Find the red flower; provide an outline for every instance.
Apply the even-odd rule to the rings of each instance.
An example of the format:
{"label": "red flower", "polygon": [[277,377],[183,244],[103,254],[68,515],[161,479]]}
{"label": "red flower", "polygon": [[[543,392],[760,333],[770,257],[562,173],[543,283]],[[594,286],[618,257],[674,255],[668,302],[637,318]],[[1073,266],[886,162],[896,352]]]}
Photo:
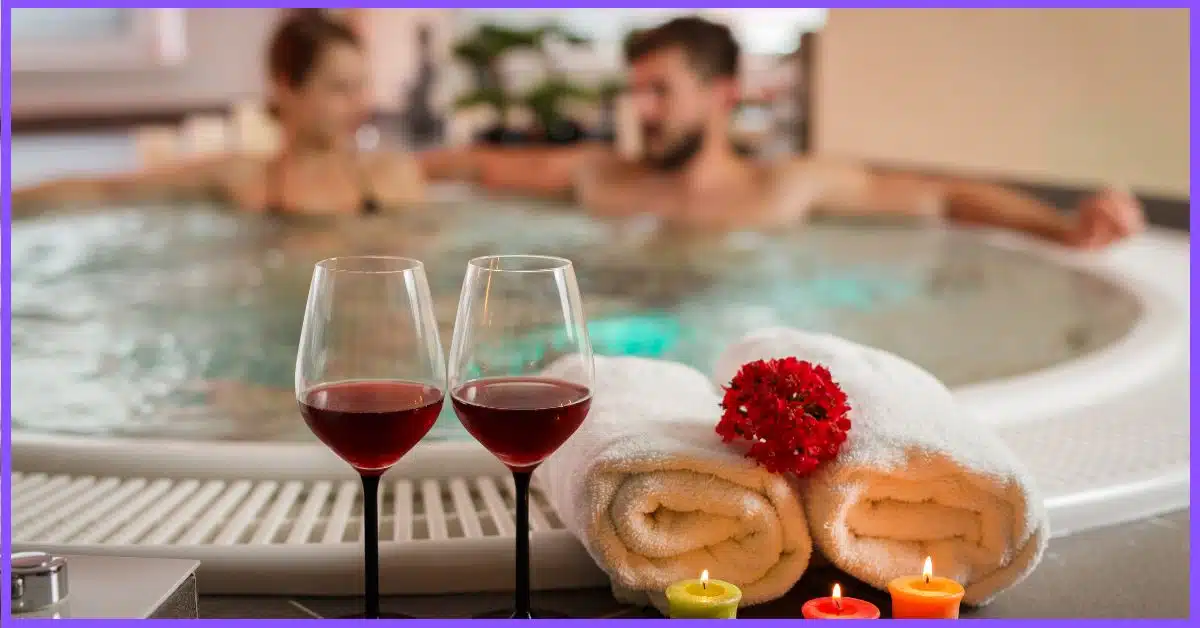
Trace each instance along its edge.
{"label": "red flower", "polygon": [[791,472],[799,476],[807,475],[823,463],[836,458],[851,426],[847,416],[850,409],[846,395],[833,379],[828,368],[792,357],[745,363],[727,387],[721,404],[724,411],[715,430],[725,443],[741,438],[751,443],[747,455],[773,473]]}

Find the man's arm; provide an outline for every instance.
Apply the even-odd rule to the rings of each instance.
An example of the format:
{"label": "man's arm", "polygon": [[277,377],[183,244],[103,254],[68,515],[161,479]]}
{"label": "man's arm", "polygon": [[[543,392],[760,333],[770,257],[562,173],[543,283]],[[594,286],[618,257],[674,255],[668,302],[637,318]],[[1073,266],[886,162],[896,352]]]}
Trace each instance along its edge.
{"label": "man's arm", "polygon": [[431,181],[454,180],[476,180],[478,176],[480,150],[472,148],[464,149],[437,149],[420,152],[415,157],[426,179]]}
{"label": "man's arm", "polygon": [[993,184],[948,180],[941,183],[945,216],[950,220],[964,224],[999,227],[1029,234],[1058,243],[1070,244],[1076,230],[1076,222],[1057,208],[1023,192]]}
{"label": "man's arm", "polygon": [[958,223],[1010,229],[1066,245],[1089,247],[1102,246],[1131,235],[1142,228],[1141,206],[1131,196],[1105,191],[1081,204],[1079,216],[1068,216],[1055,207],[1023,192],[997,185],[960,179],[923,177],[905,174],[872,172],[861,166],[846,164],[810,164],[800,169],[814,178],[815,204],[830,213],[874,213],[919,216],[941,216]]}

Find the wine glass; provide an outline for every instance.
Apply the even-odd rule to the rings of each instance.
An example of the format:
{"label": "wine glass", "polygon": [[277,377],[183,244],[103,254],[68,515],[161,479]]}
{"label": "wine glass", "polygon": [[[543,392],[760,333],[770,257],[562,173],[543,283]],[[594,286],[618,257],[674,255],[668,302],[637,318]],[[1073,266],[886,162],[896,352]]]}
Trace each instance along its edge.
{"label": "wine glass", "polygon": [[363,536],[365,548],[365,618],[381,618],[379,592],[378,496],[380,477],[416,445],[431,430],[444,404],[445,365],[424,267],[420,261],[396,257],[338,257],[317,263],[312,277],[297,356],[296,393],[302,415],[314,435],[360,474],[363,490]]}
{"label": "wine glass", "polygon": [[527,255],[504,255],[475,258],[469,262],[462,289],[450,352],[448,382],[453,409],[467,431],[512,471],[515,488],[516,522],[516,556],[515,609],[485,615],[491,617],[532,618],[529,563],[529,487],[533,471],[577,431],[588,413],[592,400],[593,370],[592,351],[572,263],[564,258]]}

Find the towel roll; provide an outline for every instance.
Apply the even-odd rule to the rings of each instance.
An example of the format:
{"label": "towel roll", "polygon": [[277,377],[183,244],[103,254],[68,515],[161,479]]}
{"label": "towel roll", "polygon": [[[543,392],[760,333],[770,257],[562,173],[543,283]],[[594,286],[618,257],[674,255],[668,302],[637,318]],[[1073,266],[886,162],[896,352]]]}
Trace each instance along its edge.
{"label": "towel roll", "polygon": [[[744,605],[766,602],[784,595],[807,569],[812,545],[796,486],[788,479],[767,472],[722,443],[714,430],[720,413],[719,399],[705,375],[680,364],[629,357],[596,357],[594,395],[591,411],[580,430],[537,471],[547,496],[566,525],[612,579],[614,593],[622,600],[665,608],[662,592],[673,582],[697,577],[705,570],[742,588]],[[579,362],[566,361],[552,365],[547,375],[568,378]]]}
{"label": "towel roll", "polygon": [[727,384],[742,365],[755,360],[793,356],[826,366],[850,399],[852,427],[837,459],[820,468],[802,484],[802,496],[816,549],[838,568],[882,590],[895,577],[920,573],[925,556],[932,556],[936,573],[958,580],[966,589],[964,602],[978,607],[1023,579],[1039,563],[1049,535],[1046,513],[1033,481],[1014,454],[990,428],[971,417],[935,377],[914,364],[889,353],[834,337],[788,329],[768,329],[751,334],[722,353],[714,372],[714,384]]}

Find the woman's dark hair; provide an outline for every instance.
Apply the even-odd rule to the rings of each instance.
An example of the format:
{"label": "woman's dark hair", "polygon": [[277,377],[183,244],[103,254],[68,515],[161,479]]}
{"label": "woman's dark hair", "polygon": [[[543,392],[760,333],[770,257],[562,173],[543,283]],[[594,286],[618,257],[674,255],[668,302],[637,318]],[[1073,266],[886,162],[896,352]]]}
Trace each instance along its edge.
{"label": "woman's dark hair", "polygon": [[[361,48],[359,36],[344,21],[322,9],[294,9],[287,12],[270,40],[267,53],[267,69],[271,80],[281,80],[291,87],[298,87],[307,81],[321,55],[330,44],[341,43]],[[277,114],[277,108],[271,104],[270,109],[272,114]]]}

